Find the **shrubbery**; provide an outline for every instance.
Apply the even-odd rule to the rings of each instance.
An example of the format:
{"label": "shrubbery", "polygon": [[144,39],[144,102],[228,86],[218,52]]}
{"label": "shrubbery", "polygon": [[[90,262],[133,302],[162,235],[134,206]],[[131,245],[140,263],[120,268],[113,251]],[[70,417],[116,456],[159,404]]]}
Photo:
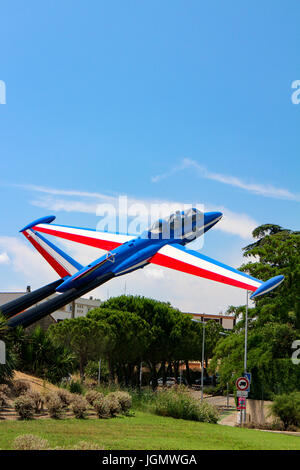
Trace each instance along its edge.
{"label": "shrubbery", "polygon": [[95,390],[89,390],[85,395],[85,397],[88,403],[92,406],[96,400],[100,400],[104,398],[104,395],[101,393]]}
{"label": "shrubbery", "polygon": [[78,394],[82,394],[83,392],[83,388],[80,382],[78,381],[74,381],[72,380],[69,385],[68,387],[70,392],[73,393]]}
{"label": "shrubbery", "polygon": [[285,430],[292,427],[296,428],[300,427],[300,392],[294,392],[289,394],[284,394],[276,396],[274,401],[270,407],[272,414],[277,417],[282,421]]}
{"label": "shrubbery", "polygon": [[21,419],[32,419],[34,415],[35,408],[35,404],[33,399],[29,396],[25,395],[21,395],[15,400],[14,405],[16,411],[19,415]]}
{"label": "shrubbery", "polygon": [[98,444],[86,441],[80,441],[72,447],[72,450],[104,450],[104,447],[100,447]]}
{"label": "shrubbery", "polygon": [[110,415],[110,409],[106,399],[105,400],[105,397],[97,399],[96,399],[93,404],[95,410],[97,414],[98,418],[108,418]]}
{"label": "shrubbery", "polygon": [[11,388],[6,384],[0,384],[0,393],[2,393],[8,397],[11,395]]}
{"label": "shrubbery", "polygon": [[121,407],[120,403],[118,399],[115,395],[114,393],[109,393],[104,399],[105,402],[107,403],[111,417],[113,417],[120,413],[121,413]]}
{"label": "shrubbery", "polygon": [[72,400],[72,394],[68,390],[62,389],[57,390],[57,395],[60,399],[64,408],[68,407],[71,404]]}
{"label": "shrubbery", "polygon": [[13,448],[16,450],[45,450],[49,449],[49,445],[48,441],[37,436],[30,434],[24,434],[19,436],[14,440],[13,444]]}
{"label": "shrubbery", "polygon": [[63,410],[63,404],[60,398],[57,394],[57,393],[52,392],[54,393],[49,394],[46,399],[47,408],[51,418],[58,419],[62,416]]}
{"label": "shrubbery", "polygon": [[80,395],[74,395],[72,398],[72,405],[71,403],[72,410],[74,414],[77,419],[84,419],[86,416],[88,407],[88,403],[85,398]]}
{"label": "shrubbery", "polygon": [[17,395],[17,397],[25,393],[30,390],[30,385],[26,382],[22,380],[18,379],[13,382],[13,391],[16,397]]}
{"label": "shrubbery", "polygon": [[219,415],[217,409],[208,403],[201,404],[187,392],[183,390],[164,390],[157,393],[157,394],[154,406],[154,410],[156,414],[164,416],[169,416],[174,418],[212,423],[217,423]]}
{"label": "shrubbery", "polygon": [[3,392],[0,391],[0,409],[7,405],[8,399],[7,395]]}
{"label": "shrubbery", "polygon": [[123,414],[127,414],[132,405],[132,399],[129,393],[124,391],[118,391],[111,394],[112,395],[118,400],[120,406],[120,410]]}
{"label": "shrubbery", "polygon": [[44,399],[42,395],[39,392],[31,390],[27,392],[26,396],[30,397],[33,400],[35,409],[34,408],[35,413],[40,413],[38,412],[42,411],[44,403]]}

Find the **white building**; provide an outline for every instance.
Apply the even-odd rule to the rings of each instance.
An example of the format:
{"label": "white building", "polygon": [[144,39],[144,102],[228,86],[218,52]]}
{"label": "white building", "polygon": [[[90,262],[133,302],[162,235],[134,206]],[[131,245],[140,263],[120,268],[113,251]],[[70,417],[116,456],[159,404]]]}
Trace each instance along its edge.
{"label": "white building", "polygon": [[[46,317],[39,322],[41,326],[46,328],[48,326],[52,323],[61,321],[68,318],[72,318],[81,316],[85,316],[89,311],[100,306],[101,302],[100,299],[95,299],[91,296],[88,298],[79,298],[56,311]],[[27,290],[23,292],[0,292],[0,312],[1,310],[1,305],[16,299],[22,296],[31,291],[30,286],[27,286]],[[47,298],[38,303],[39,304],[48,300],[60,294],[55,293]]]}

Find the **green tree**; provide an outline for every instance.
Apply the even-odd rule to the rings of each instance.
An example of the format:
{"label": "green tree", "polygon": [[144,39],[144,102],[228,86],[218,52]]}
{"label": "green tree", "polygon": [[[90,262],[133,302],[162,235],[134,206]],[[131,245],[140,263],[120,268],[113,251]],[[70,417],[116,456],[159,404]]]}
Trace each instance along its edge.
{"label": "green tree", "polygon": [[98,350],[101,343],[101,333],[96,329],[96,325],[88,317],[78,317],[73,319],[67,319],[54,325],[51,325],[49,329],[49,334],[52,341],[58,346],[63,346],[73,353],[78,361],[81,380],[83,381],[84,377],[84,370],[86,365],[90,359],[94,359],[96,351]]}
{"label": "green tree", "polygon": [[257,298],[256,303],[256,308],[253,313],[257,316],[260,323],[272,321],[279,321],[293,324],[295,328],[300,329],[300,232],[284,229],[277,225],[266,224],[258,227],[253,231],[253,237],[257,239],[255,242],[245,247],[244,252],[244,257],[255,257],[255,262],[251,261],[243,265],[241,269],[258,278],[264,280],[282,273],[285,277],[284,282],[276,289],[269,293]]}
{"label": "green tree", "polygon": [[7,382],[13,378],[14,370],[16,366],[17,362],[17,357],[13,349],[13,345],[11,339],[10,331],[7,325],[6,319],[0,314],[0,340],[4,341],[6,348],[6,364],[0,364],[0,383],[4,383]]}

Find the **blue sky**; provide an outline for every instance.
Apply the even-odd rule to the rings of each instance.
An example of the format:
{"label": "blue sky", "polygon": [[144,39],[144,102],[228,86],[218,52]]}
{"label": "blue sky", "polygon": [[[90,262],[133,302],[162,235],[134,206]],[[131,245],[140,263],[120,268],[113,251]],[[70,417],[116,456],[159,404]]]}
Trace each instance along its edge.
{"label": "blue sky", "polygon": [[[300,9],[298,1],[220,1],[211,2],[187,1],[80,1],[26,2],[13,0],[1,6],[0,42],[1,46],[0,77],[6,84],[6,105],[0,105],[0,200],[1,214],[0,237],[0,290],[22,289],[28,284],[37,287],[55,276],[23,241],[17,231],[32,219],[55,212],[58,223],[95,228],[98,219],[92,206],[104,195],[114,198],[123,193],[138,201],[176,201],[188,203],[203,203],[205,207],[224,210],[224,220],[206,236],[203,252],[237,267],[241,261],[241,248],[251,240],[251,229],[262,223],[269,222],[299,230],[299,140],[300,106],[292,103],[292,82],[300,78],[299,46],[300,42]],[[232,303],[240,304],[244,298],[243,292],[163,270],[129,275],[126,281],[128,292],[169,300],[179,308],[214,313]],[[124,289],[125,278],[99,289],[97,296],[117,295]],[[82,194],[99,192],[98,198]]]}

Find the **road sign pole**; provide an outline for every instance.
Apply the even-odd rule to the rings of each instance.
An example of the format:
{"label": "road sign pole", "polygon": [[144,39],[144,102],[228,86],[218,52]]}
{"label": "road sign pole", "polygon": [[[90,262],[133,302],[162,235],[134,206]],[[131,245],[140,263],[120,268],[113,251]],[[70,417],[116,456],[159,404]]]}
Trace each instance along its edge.
{"label": "road sign pole", "polygon": [[202,352],[201,371],[201,403],[203,403],[203,395],[204,377],[204,366],[205,342],[205,324],[206,323],[202,322],[203,331],[202,338]]}
{"label": "road sign pole", "polygon": [[244,360],[244,372],[247,373],[247,346],[248,328],[248,289],[246,292],[246,304],[245,323],[245,343]]}
{"label": "road sign pole", "polygon": [[[245,375],[247,372],[247,349],[248,329],[248,289],[246,292],[246,302],[245,321],[245,342],[244,361],[244,369]],[[241,410],[241,413],[242,423],[246,423],[246,408],[245,410]]]}

